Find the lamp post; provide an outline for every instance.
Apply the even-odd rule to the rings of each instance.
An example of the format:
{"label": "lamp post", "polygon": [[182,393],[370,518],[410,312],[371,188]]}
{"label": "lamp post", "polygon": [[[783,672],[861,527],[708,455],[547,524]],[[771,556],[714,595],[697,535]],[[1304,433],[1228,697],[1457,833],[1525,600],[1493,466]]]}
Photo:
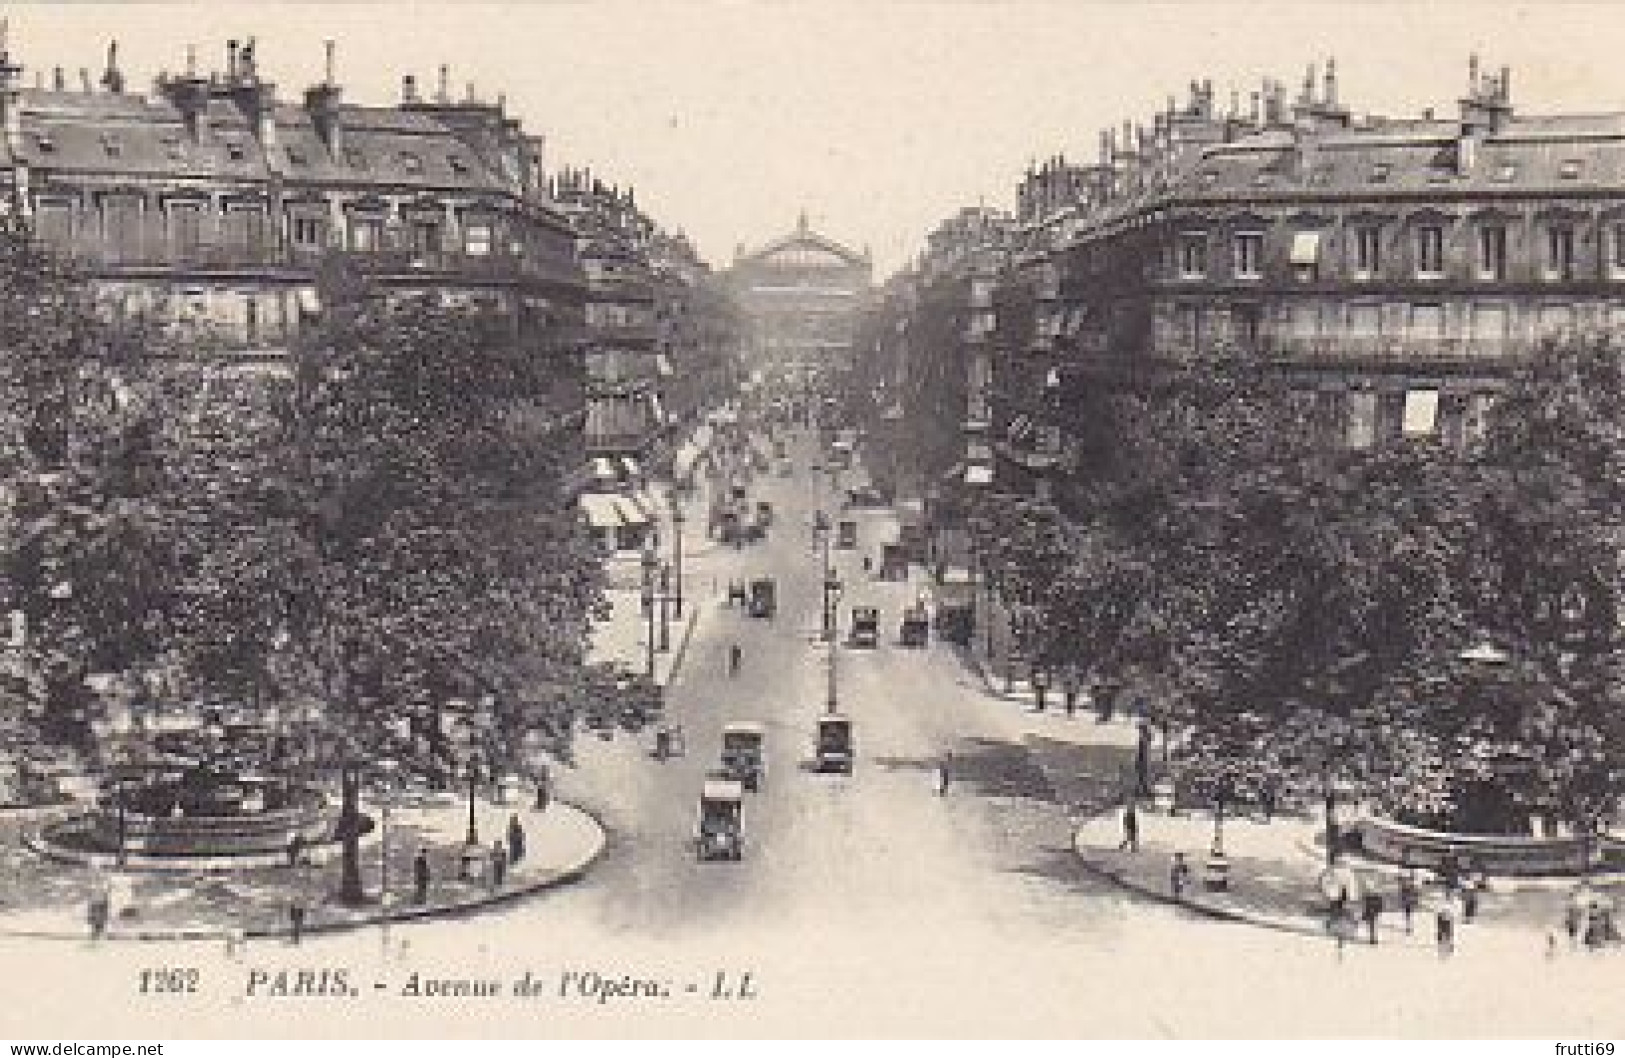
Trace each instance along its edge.
{"label": "lamp post", "polygon": [[686,519],[682,505],[674,492],[670,497],[671,507],[671,519],[673,528],[674,578],[674,614],[680,621],[683,617],[684,598],[683,593],[683,532]]}
{"label": "lamp post", "polygon": [[476,801],[479,772],[477,752],[471,749],[466,764],[468,787],[467,816],[465,839],[465,845],[477,848],[480,844],[477,827],[476,814]]}
{"label": "lamp post", "polygon": [[[827,648],[828,653],[827,662],[826,713],[833,715],[839,712],[837,667],[838,663],[839,648],[832,635],[828,637]],[[841,589],[839,582],[834,580],[832,571],[825,583],[826,591],[833,597],[838,597]]]}
{"label": "lamp post", "polygon": [[821,550],[822,595],[821,600],[821,636],[827,642],[834,642],[833,614],[830,593],[833,576],[830,548],[830,535],[831,527],[829,519],[821,508],[814,515],[813,530],[815,543]]}
{"label": "lamp post", "polygon": [[658,651],[664,653],[670,651],[669,624],[669,605],[671,601],[670,583],[672,570],[670,564],[662,564],[660,568],[660,582],[659,611],[660,619]]}
{"label": "lamp post", "polygon": [[381,940],[386,953],[389,945],[389,928],[391,916],[392,898],[390,883],[390,841],[393,803],[395,799],[395,786],[399,765],[397,761],[387,758],[377,762],[376,767],[381,777],[380,790],[381,826],[380,831],[381,861],[380,870]]}
{"label": "lamp post", "polygon": [[647,619],[646,655],[646,674],[652,681],[656,674],[656,637],[654,596],[655,588],[654,580],[658,564],[658,559],[655,553],[653,540],[646,540],[642,555],[642,606]]}

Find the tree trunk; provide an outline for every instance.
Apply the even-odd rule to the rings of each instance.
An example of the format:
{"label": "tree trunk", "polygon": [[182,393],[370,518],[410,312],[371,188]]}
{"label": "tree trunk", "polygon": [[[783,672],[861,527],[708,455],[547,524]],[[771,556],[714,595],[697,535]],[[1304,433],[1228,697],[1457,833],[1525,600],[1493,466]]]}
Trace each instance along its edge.
{"label": "tree trunk", "polygon": [[341,772],[341,809],[338,823],[341,842],[341,880],[339,896],[340,902],[350,906],[361,905],[365,900],[360,862],[361,817],[360,806],[360,770],[352,765],[346,765]]}

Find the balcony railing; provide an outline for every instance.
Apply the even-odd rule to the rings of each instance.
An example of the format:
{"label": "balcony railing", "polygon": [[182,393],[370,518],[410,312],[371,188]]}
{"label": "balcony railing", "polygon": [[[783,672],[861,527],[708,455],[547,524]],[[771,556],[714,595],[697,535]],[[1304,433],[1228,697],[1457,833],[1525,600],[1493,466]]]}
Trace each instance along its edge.
{"label": "balcony railing", "polygon": [[1312,360],[1355,360],[1401,362],[1434,361],[1475,361],[1494,362],[1519,358],[1529,354],[1533,348],[1530,343],[1508,339],[1468,338],[1315,336],[1277,336],[1260,338],[1259,347],[1264,351],[1281,358]]}
{"label": "balcony railing", "polygon": [[524,278],[563,281],[580,280],[570,261],[502,253],[478,254],[446,250],[383,249],[377,250],[348,250],[249,243],[179,244],[162,240],[140,240],[133,243],[115,244],[88,240],[52,241],[57,250],[87,269],[244,270],[271,268],[314,269],[323,259],[336,255],[365,273],[401,276],[417,274],[506,281]]}

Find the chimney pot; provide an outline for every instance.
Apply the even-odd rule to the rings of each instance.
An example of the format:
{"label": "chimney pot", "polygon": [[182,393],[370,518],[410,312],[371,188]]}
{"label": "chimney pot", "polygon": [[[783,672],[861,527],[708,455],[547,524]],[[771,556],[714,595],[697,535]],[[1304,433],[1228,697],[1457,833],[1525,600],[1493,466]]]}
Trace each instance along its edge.
{"label": "chimney pot", "polygon": [[402,103],[417,103],[416,77],[410,73],[402,76]]}
{"label": "chimney pot", "polygon": [[444,104],[450,102],[449,87],[449,65],[442,63],[439,68],[439,79],[437,101]]}
{"label": "chimney pot", "polygon": [[227,43],[227,66],[226,73],[228,80],[235,81],[239,73],[238,64],[239,42],[231,38]]}
{"label": "chimney pot", "polygon": [[324,42],[325,77],[325,84],[331,87],[335,82],[335,41],[327,38]]}

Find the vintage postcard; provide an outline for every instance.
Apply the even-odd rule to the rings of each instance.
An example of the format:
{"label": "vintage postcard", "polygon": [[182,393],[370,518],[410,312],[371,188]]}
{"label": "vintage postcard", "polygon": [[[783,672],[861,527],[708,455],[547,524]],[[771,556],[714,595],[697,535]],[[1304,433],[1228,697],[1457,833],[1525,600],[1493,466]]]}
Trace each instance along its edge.
{"label": "vintage postcard", "polygon": [[1625,874],[1625,438],[1625,12],[1606,4],[882,2],[445,2],[0,3],[0,960],[11,989],[0,1023],[7,1040],[704,1038],[1605,1039],[1621,1035]]}

